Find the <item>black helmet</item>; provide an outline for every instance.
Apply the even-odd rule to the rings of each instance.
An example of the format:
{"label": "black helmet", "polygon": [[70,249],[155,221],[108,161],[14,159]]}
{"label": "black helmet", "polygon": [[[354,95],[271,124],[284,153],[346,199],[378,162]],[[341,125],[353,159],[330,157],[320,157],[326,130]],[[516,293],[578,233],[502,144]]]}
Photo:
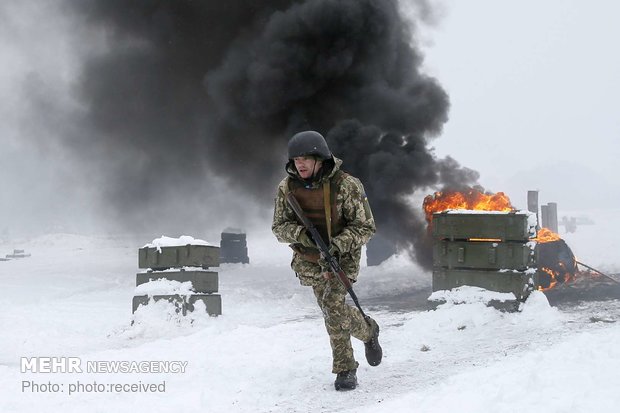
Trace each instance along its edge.
{"label": "black helmet", "polygon": [[304,131],[296,134],[291,138],[288,144],[288,158],[291,159],[302,156],[315,156],[324,160],[332,158],[332,155],[324,137],[319,133],[315,131]]}

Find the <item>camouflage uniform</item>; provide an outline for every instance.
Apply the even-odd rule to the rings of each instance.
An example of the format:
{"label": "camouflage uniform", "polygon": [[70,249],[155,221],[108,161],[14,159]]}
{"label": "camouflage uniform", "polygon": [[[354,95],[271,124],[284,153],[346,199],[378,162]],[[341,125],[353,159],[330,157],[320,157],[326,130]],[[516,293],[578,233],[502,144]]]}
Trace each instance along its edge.
{"label": "camouflage uniform", "polygon": [[[304,228],[297,219],[294,212],[287,203],[285,197],[291,186],[291,181],[300,179],[293,165],[286,168],[289,175],[279,183],[276,197],[272,230],[279,241],[290,243],[294,251],[291,265],[302,285],[312,286],[319,306],[322,310],[333,353],[333,373],[356,369],[358,364],[354,359],[350,336],[366,342],[372,338],[372,329],[366,322],[357,308],[345,304],[346,289],[336,277],[326,281],[322,274],[329,271],[324,263],[308,260],[299,250],[299,237]],[[324,181],[329,179],[335,194],[333,217],[342,223],[341,228],[333,233],[330,246],[336,247],[339,252],[339,264],[352,282],[357,280],[362,247],[375,232],[375,223],[361,182],[356,178],[338,171],[343,161],[334,157],[334,167],[328,175],[313,183],[311,189],[320,190]]]}

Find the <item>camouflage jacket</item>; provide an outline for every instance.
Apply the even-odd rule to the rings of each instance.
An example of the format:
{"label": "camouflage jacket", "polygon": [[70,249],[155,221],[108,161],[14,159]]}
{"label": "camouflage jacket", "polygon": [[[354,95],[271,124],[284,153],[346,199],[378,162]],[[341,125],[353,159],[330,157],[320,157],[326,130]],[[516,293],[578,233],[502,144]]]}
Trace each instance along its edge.
{"label": "camouflage jacket", "polygon": [[[336,212],[342,223],[342,229],[337,233],[332,234],[331,244],[338,248],[340,255],[340,265],[349,278],[354,282],[357,278],[359,271],[362,246],[367,243],[376,230],[374,219],[361,181],[347,173],[335,189],[336,199],[335,198]],[[300,179],[294,167],[288,167],[287,171],[289,175],[280,182],[276,195],[272,231],[279,241],[289,243],[294,247],[304,227],[298,220],[294,212],[286,201],[286,194],[289,189],[289,179]],[[305,260],[299,253],[294,252],[291,266],[303,285],[313,285],[322,279],[322,270],[319,264]],[[334,157],[335,164],[330,174],[313,184],[313,188],[320,188],[326,179],[332,180],[342,163],[340,159]]]}

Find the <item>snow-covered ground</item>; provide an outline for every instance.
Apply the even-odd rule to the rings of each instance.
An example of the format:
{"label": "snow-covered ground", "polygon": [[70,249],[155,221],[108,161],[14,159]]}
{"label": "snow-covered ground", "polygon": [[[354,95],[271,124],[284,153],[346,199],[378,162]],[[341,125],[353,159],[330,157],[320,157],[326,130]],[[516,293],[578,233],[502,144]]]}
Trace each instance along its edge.
{"label": "snow-covered ground", "polygon": [[[430,275],[403,257],[395,257],[378,267],[364,267],[355,288],[362,305],[380,322],[384,359],[378,368],[365,364],[362,342],[353,341],[360,367],[358,371],[359,388],[351,392],[334,392],[329,344],[321,316],[309,288],[301,287],[288,266],[290,251],[271,237],[267,223],[264,231],[247,234],[251,264],[225,264],[218,269],[224,314],[218,318],[196,313],[180,318],[163,302],[141,309],[132,317],[131,300],[135,290],[137,250],[152,239],[52,234],[28,240],[0,242],[0,258],[18,248],[32,254],[29,258],[0,262],[0,278],[3,288],[0,298],[0,412],[164,412],[173,411],[230,412],[491,412],[616,412],[620,405],[620,301],[614,300],[552,308],[543,293],[535,293],[519,313],[504,313],[475,301],[464,304],[445,303],[434,309],[426,300],[430,292]],[[561,234],[583,262],[610,273],[620,273],[620,260],[617,256],[618,210],[590,212],[594,225],[580,226],[574,234]],[[20,357],[79,357],[83,367],[89,361],[187,361],[184,373],[94,373],[21,373]],[[192,235],[215,244],[219,241],[196,233]],[[155,384],[155,392],[143,391],[150,384]]]}

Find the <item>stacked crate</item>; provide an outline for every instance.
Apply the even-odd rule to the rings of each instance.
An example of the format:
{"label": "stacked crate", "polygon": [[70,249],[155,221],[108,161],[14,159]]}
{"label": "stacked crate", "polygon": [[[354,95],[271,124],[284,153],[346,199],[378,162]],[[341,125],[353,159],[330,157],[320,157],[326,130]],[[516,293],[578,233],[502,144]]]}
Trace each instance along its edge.
{"label": "stacked crate", "polygon": [[221,233],[220,252],[220,263],[242,263],[246,264],[249,263],[246,235],[243,231],[233,228],[227,228]]}
{"label": "stacked crate", "polygon": [[506,293],[513,293],[517,300],[524,301],[537,283],[536,254],[536,244],[531,238],[536,236],[536,221],[529,212],[492,212],[466,211],[447,211],[433,214],[432,233],[434,239],[433,262],[433,291],[446,290],[466,285],[480,287],[488,290]]}
{"label": "stacked crate", "polygon": [[184,245],[186,246],[146,247],[139,249],[139,269],[147,269],[147,272],[138,273],[136,277],[136,287],[154,280],[163,279],[181,282],[191,281],[194,293],[187,295],[155,295],[151,297],[143,295],[133,297],[133,313],[141,305],[147,305],[150,297],[156,301],[163,299],[174,303],[184,315],[189,311],[193,311],[196,302],[201,301],[205,304],[207,313],[214,316],[221,315],[222,311],[221,296],[217,294],[219,284],[217,272],[212,271],[208,268],[219,266],[219,248],[215,246],[201,245]]}

